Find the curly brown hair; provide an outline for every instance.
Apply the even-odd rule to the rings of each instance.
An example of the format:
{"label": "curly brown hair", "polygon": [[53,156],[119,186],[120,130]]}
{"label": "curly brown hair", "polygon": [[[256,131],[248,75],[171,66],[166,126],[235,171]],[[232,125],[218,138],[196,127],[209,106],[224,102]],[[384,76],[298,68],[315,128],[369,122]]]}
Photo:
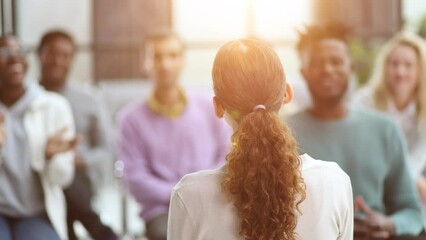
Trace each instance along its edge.
{"label": "curly brown hair", "polygon": [[[238,123],[232,138],[235,145],[227,157],[227,165],[225,177],[222,181],[222,190],[230,196],[237,210],[241,222],[240,235],[247,240],[271,240],[296,239],[295,230],[299,213],[299,205],[305,198],[305,185],[299,169],[300,163],[296,142],[286,124],[279,118],[278,113],[285,97],[286,83],[284,72],[278,56],[268,44],[259,40],[251,39],[243,39],[230,42],[221,47],[215,58],[212,74],[215,94],[217,99],[232,119]],[[264,105],[265,109],[253,109],[259,104]]]}

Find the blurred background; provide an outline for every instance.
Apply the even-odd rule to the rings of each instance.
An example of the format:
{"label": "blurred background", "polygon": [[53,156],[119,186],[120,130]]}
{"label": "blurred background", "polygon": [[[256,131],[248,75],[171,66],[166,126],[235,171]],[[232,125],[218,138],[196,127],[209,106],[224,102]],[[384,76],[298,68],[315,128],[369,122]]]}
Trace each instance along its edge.
{"label": "blurred background", "polygon": [[[45,31],[53,29],[63,29],[72,34],[77,43],[77,51],[71,72],[72,80],[82,84],[95,86],[102,94],[113,120],[118,109],[131,100],[143,97],[148,93],[150,84],[143,71],[142,44],[145,36],[156,29],[171,28],[182,37],[187,44],[186,66],[181,77],[182,84],[188,88],[211,89],[211,69],[214,57],[220,45],[229,40],[244,37],[259,37],[273,44],[282,60],[288,79],[295,86],[296,98],[294,110],[308,104],[309,99],[299,72],[299,63],[294,46],[297,39],[297,29],[302,29],[305,24],[339,20],[351,27],[355,33],[350,45],[356,68],[353,85],[364,84],[370,73],[375,55],[379,46],[397,31],[403,29],[419,33],[422,37],[426,37],[426,1],[422,0],[231,0],[51,0],[0,0],[0,26],[2,34],[12,34],[17,35],[24,47],[30,49],[28,79],[37,79],[39,66],[34,50]],[[112,168],[106,168],[106,182],[98,189],[94,204],[101,214],[102,220],[113,227],[118,233],[139,236],[143,234],[143,224],[137,216],[138,210],[132,199],[125,197],[117,180],[120,175],[120,165],[118,161],[115,165],[115,176]],[[83,228],[76,225],[81,239],[88,238]]]}
{"label": "blurred background", "polygon": [[[378,46],[395,32],[404,28],[426,36],[426,2],[422,0],[302,0],[295,1],[285,0],[161,0],[129,0],[123,1],[103,0],[1,0],[1,29],[3,33],[15,33],[26,47],[33,50],[43,33],[52,28],[64,29],[73,35],[78,45],[78,50],[71,74],[78,81],[88,84],[96,84],[106,89],[128,82],[132,86],[145,77],[142,70],[143,62],[141,44],[145,36],[156,29],[163,28],[173,28],[187,43],[186,66],[181,79],[184,86],[193,87],[210,88],[210,72],[215,52],[221,44],[231,39],[243,37],[259,37],[272,43],[282,59],[288,78],[297,85],[301,85],[297,57],[294,47],[298,29],[309,23],[317,23],[333,20],[340,20],[352,27],[357,37],[352,43],[352,53],[355,60],[357,82],[364,83],[368,75]],[[31,53],[28,77],[36,78],[38,74],[38,64],[35,56]],[[122,105],[116,103],[113,108],[114,111]]]}
{"label": "blurred background", "polygon": [[[15,33],[25,46],[31,48],[35,47],[43,33],[52,28],[63,28],[74,36],[78,44],[78,55],[74,65],[72,74],[80,81],[88,83],[96,83],[108,81],[118,81],[142,78],[140,50],[143,39],[150,32],[159,28],[171,27],[187,41],[187,65],[181,81],[187,86],[208,86],[211,65],[214,54],[220,45],[228,40],[247,36],[263,38],[274,44],[281,56],[288,75],[298,75],[298,66],[293,45],[297,37],[296,30],[305,24],[339,19],[352,27],[363,46],[354,46],[355,56],[366,54],[373,43],[386,39],[399,29],[406,28],[426,35],[426,2],[422,0],[302,0],[295,1],[285,0],[217,0],[213,1],[201,0],[128,0],[122,1],[102,0],[1,0],[1,29],[3,33]],[[29,75],[38,76],[36,61],[33,56]]]}

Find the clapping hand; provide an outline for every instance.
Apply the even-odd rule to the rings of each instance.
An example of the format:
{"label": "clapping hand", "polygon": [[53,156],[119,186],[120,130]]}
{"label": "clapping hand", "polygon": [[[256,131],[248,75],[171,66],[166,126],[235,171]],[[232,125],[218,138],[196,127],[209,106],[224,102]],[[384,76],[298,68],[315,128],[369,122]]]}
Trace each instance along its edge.
{"label": "clapping hand", "polygon": [[66,127],[61,129],[57,132],[51,137],[49,139],[46,145],[45,151],[45,155],[46,159],[50,159],[56,154],[68,151],[73,149],[77,146],[79,141],[79,137],[77,135],[74,139],[68,140],[64,139],[64,135],[67,130],[67,128]]}

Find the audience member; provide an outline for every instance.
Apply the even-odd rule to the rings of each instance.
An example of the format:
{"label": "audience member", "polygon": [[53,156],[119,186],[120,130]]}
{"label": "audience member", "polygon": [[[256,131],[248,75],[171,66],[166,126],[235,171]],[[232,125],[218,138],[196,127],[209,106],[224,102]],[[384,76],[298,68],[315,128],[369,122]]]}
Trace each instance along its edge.
{"label": "audience member", "polygon": [[45,91],[35,83],[25,83],[24,78],[27,68],[27,63],[25,55],[17,40],[12,36],[2,36],[0,40],[0,240],[21,240],[30,238],[36,240],[52,240],[67,239],[67,234],[65,202],[62,189],[72,181],[74,170],[73,159],[74,155],[72,151],[77,141],[74,137],[75,133],[71,110],[67,101],[59,95]]}
{"label": "audience member", "polygon": [[79,220],[95,240],[108,240],[117,239],[117,237],[110,228],[104,225],[97,213],[92,210],[91,202],[93,191],[91,182],[88,173],[95,173],[100,164],[107,164],[108,161],[112,161],[111,147],[108,143],[108,138],[106,121],[108,121],[107,117],[101,114],[102,109],[100,104],[91,92],[87,91],[76,85],[71,85],[68,73],[72,63],[75,51],[75,46],[74,41],[70,35],[65,32],[57,30],[46,33],[41,39],[38,49],[38,54],[41,66],[40,84],[47,90],[56,92],[62,95],[68,100],[71,105],[77,132],[81,137],[80,145],[78,145],[74,161],[76,170],[75,176],[71,185],[64,191],[67,203],[67,219],[69,239],[73,240],[77,239],[74,230],[73,223]]}
{"label": "audience member", "polygon": [[413,33],[404,32],[400,32],[387,42],[382,48],[376,62],[375,70],[367,86],[359,90],[354,97],[354,102],[390,114],[402,130],[407,143],[410,155],[409,160],[410,171],[417,184],[417,188],[424,205],[426,207],[426,180],[423,174],[426,167],[426,48],[424,40]]}
{"label": "audience member", "polygon": [[178,36],[168,32],[164,32],[147,37],[145,44],[145,61],[148,72],[154,83],[154,87],[151,97],[145,102],[139,102],[125,108],[119,115],[119,159],[124,162],[124,179],[130,192],[142,206],[141,216],[146,223],[146,234],[150,240],[166,239],[168,211],[171,191],[176,184],[185,174],[205,169],[212,169],[222,164],[230,146],[228,138],[230,132],[225,123],[216,119],[211,104],[211,98],[199,93],[194,93],[186,91],[181,87],[178,80],[183,66],[184,50],[184,44]]}

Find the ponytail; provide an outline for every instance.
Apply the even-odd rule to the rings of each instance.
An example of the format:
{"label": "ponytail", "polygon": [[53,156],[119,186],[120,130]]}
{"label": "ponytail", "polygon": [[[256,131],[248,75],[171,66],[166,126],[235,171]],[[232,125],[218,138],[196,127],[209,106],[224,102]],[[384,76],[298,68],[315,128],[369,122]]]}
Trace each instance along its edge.
{"label": "ponytail", "polygon": [[[268,44],[262,41],[254,39],[243,39],[230,42],[221,47],[215,58],[212,71],[213,85],[216,100],[225,111],[226,117],[235,121],[234,132],[232,139],[234,145],[227,157],[227,167],[222,183],[222,191],[230,197],[235,205],[241,224],[239,234],[246,240],[296,240],[295,230],[299,212],[299,205],[305,198],[305,188],[303,179],[300,173],[300,160],[298,155],[296,143],[289,129],[278,116],[278,112],[286,96],[286,81],[283,68],[278,56]],[[256,105],[261,103],[265,105]]]}
{"label": "ponytail", "polygon": [[258,105],[252,112],[240,118],[238,126],[232,137],[234,146],[227,158],[228,165],[225,176],[222,182],[222,190],[231,196],[241,221],[240,235],[246,240],[296,240],[295,231],[298,216],[300,212],[298,207],[305,197],[305,186],[299,170],[300,162],[296,143],[289,128],[283,123],[276,112],[265,110],[264,105]]}

